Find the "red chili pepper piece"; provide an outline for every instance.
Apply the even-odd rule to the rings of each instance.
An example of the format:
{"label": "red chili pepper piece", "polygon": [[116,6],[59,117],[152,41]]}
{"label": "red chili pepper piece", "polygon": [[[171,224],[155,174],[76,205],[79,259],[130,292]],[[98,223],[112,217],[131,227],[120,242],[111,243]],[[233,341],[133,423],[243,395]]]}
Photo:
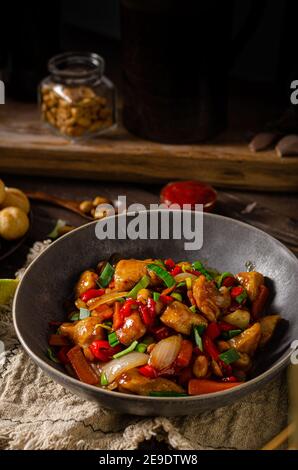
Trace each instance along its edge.
{"label": "red chili pepper piece", "polygon": [[171,331],[168,327],[164,326],[160,326],[156,327],[152,327],[150,331],[151,331],[154,337],[157,341],[159,341],[168,337],[171,335]]}
{"label": "red chili pepper piece", "polygon": [[80,296],[80,297],[83,302],[87,302],[93,298],[98,297],[104,294],[105,293],[105,289],[89,289]]}
{"label": "red chili pepper piece", "polygon": [[234,376],[227,376],[229,377],[225,377],[221,380],[224,382],[232,383],[234,382],[238,382],[238,379]]}
{"label": "red chili pepper piece", "polygon": [[173,277],[174,277],[182,272],[182,268],[181,267],[177,265],[177,266],[174,267],[170,272]]}
{"label": "red chili pepper piece", "polygon": [[156,370],[151,366],[147,364],[147,365],[140,367],[138,370],[140,374],[148,378],[156,378],[157,376],[158,375]]}
{"label": "red chili pepper piece", "polygon": [[146,325],[144,326],[150,326],[152,323],[152,318],[149,309],[147,305],[141,305],[140,304],[139,309],[143,323]]}
{"label": "red chili pepper piece", "polygon": [[172,296],[164,295],[160,295],[159,300],[163,303],[167,305],[168,304],[174,301],[174,298]]}
{"label": "red chili pepper piece", "polygon": [[175,267],[175,263],[170,257],[168,260],[167,258],[164,262],[165,266],[169,269],[173,269]]}
{"label": "red chili pepper piece", "polygon": [[66,364],[70,362],[70,361],[67,355],[68,352],[71,348],[71,346],[64,346],[60,348],[57,354],[57,358],[59,359],[61,363]]}
{"label": "red chili pepper piece", "polygon": [[108,362],[112,357],[115,354],[121,351],[121,345],[118,345],[114,347],[111,347],[108,341],[102,340],[97,340],[92,343],[89,347],[90,350],[94,357],[99,360],[104,362]]}
{"label": "red chili pepper piece", "polygon": [[196,276],[201,276],[202,273],[196,270],[186,270],[186,272],[192,274]]}
{"label": "red chili pepper piece", "polygon": [[203,335],[203,349],[213,360],[217,361],[219,358],[219,352],[216,346],[211,339],[205,332]]}
{"label": "red chili pepper piece", "polygon": [[236,327],[235,326],[228,323],[224,321],[220,321],[219,323],[218,321],[218,326],[221,332],[226,332],[231,330],[235,330]]}
{"label": "red chili pepper piece", "polygon": [[206,330],[206,335],[212,340],[216,339],[219,335],[220,336],[221,331],[218,324],[215,322],[210,322]]}
{"label": "red chili pepper piece", "polygon": [[239,295],[243,293],[243,287],[239,286],[235,287],[233,287],[230,292],[231,297],[234,298],[238,297]]}
{"label": "red chili pepper piece", "polygon": [[123,305],[120,310],[120,316],[124,322],[124,318],[130,315],[131,313],[132,308],[140,306],[136,300],[132,299],[127,299]]}
{"label": "red chili pepper piece", "polygon": [[232,287],[235,284],[236,280],[235,278],[231,276],[227,276],[223,281],[222,284],[222,286],[228,287]]}

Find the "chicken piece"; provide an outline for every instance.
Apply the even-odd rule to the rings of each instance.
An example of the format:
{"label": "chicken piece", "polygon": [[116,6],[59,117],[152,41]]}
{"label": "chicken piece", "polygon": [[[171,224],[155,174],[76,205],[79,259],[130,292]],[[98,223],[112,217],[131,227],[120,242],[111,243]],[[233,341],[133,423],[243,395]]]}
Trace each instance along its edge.
{"label": "chicken piece", "polygon": [[193,313],[187,306],[182,303],[178,301],[174,301],[169,305],[161,316],[160,319],[164,324],[178,332],[186,335],[190,335],[193,326],[198,325],[203,325],[207,326],[207,322],[204,317],[196,313]]}
{"label": "chicken piece", "polygon": [[260,323],[255,323],[249,328],[243,331],[242,333],[228,341],[229,345],[234,348],[241,353],[245,353],[252,357],[259,344],[261,337],[261,327]]}
{"label": "chicken piece", "polygon": [[123,259],[118,262],[115,269],[114,279],[115,283],[115,289],[121,291],[126,291],[132,289],[139,280],[145,275],[149,275],[146,268],[147,265],[153,261],[149,259],[145,260],[141,260],[131,259],[127,260]]}
{"label": "chicken piece", "polygon": [[227,309],[230,305],[231,301],[229,290],[226,288],[222,288],[219,291],[213,281],[208,281],[204,275],[200,275],[194,283],[193,288],[193,295],[197,305],[200,310],[205,317],[210,321],[216,321],[220,314],[222,309],[223,310]]}
{"label": "chicken piece", "polygon": [[92,271],[87,270],[82,273],[77,283],[75,288],[75,292],[76,298],[78,298],[84,293],[90,289],[97,288],[97,286],[96,282],[98,278],[98,274]]}
{"label": "chicken piece", "polygon": [[146,332],[146,328],[144,324],[143,324],[139,315],[137,311],[126,318],[122,327],[117,330],[116,333],[119,342],[125,345],[130,345],[133,341],[137,340],[143,336]]}
{"label": "chicken piece", "polygon": [[69,323],[63,323],[60,327],[60,331],[62,335],[68,337],[76,344],[82,347],[86,347],[90,345],[94,340],[100,340],[105,338],[105,334],[103,328],[97,326],[99,321],[97,317],[89,317],[75,322]]}
{"label": "chicken piece", "polygon": [[269,315],[264,317],[260,319],[261,332],[260,347],[263,347],[269,342],[273,335],[276,330],[277,325],[279,324],[282,319],[280,315],[274,314],[276,315]]}
{"label": "chicken piece", "polygon": [[262,284],[264,284],[264,278],[262,274],[258,272],[254,271],[250,271],[252,272],[241,272],[236,275],[236,277],[239,282],[246,290],[249,298],[252,302],[258,297],[259,289]]}
{"label": "chicken piece", "polygon": [[152,391],[159,392],[164,392],[162,391],[170,392],[185,393],[184,389],[172,381],[161,377],[153,379],[149,379],[143,376],[135,369],[131,369],[125,373],[121,375],[121,376],[118,382],[118,387],[119,391],[126,392],[131,392],[140,395],[149,395]]}

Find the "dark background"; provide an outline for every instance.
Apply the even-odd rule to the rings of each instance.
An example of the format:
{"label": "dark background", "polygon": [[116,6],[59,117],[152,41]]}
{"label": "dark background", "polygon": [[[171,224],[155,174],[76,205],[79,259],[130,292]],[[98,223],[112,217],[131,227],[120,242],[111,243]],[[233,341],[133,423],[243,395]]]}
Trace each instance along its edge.
{"label": "dark background", "polygon": [[[68,50],[91,50],[105,56],[107,65],[107,73],[121,88],[120,59],[121,44],[119,0],[84,0],[84,2],[74,2],[70,0],[56,1],[51,2],[6,2],[5,7],[1,6],[0,51],[0,73],[7,83],[10,94],[23,99],[35,99],[32,93],[33,85],[46,74],[46,63],[49,57],[58,52]],[[243,83],[242,91],[245,95],[247,88],[257,85],[272,89],[275,96],[287,99],[286,92],[290,78],[295,75],[298,43],[296,29],[294,22],[298,12],[298,2],[287,0],[258,0],[260,11],[264,8],[260,21],[244,48],[238,56],[230,72],[231,83]],[[252,0],[235,1],[233,36],[241,29],[249,10]],[[197,53],[199,45],[194,43],[190,45],[194,60],[199,60]],[[187,9],[188,1],[183,1],[180,8]],[[183,26],[177,33],[178,36],[183,36]],[[217,13],[215,1],[214,10],[215,18]],[[210,29],[212,35],[212,23]]]}

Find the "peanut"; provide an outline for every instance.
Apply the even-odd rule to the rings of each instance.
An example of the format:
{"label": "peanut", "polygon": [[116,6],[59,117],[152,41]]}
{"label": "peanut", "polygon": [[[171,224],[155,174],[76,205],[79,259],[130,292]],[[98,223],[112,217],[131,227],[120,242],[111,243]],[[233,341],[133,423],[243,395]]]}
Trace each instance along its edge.
{"label": "peanut", "polygon": [[[70,137],[79,137],[85,134],[97,133],[101,130],[112,126],[112,110],[109,108],[107,98],[97,95],[91,88],[86,86],[68,87],[59,87],[59,95],[55,93],[54,85],[46,84],[41,87],[41,110],[42,118],[52,126],[59,130],[61,133]],[[99,203],[107,202],[106,200]],[[101,217],[99,213],[97,216]]]}

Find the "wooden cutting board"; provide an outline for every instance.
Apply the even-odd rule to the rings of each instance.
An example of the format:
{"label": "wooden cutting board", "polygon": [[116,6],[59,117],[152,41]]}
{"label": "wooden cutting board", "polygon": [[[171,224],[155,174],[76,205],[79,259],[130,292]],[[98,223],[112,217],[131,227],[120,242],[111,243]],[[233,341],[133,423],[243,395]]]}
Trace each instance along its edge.
{"label": "wooden cutting board", "polygon": [[220,187],[242,188],[255,190],[298,191],[298,157],[279,158],[273,150],[254,154],[249,151],[246,142],[238,136],[226,135],[213,143],[194,145],[165,145],[142,140],[131,135],[120,125],[116,130],[83,144],[74,144],[50,133],[40,122],[37,107],[31,104],[10,103],[0,106],[0,172],[63,177],[88,178],[101,180],[139,182],[161,182],[178,179],[198,179]]}

